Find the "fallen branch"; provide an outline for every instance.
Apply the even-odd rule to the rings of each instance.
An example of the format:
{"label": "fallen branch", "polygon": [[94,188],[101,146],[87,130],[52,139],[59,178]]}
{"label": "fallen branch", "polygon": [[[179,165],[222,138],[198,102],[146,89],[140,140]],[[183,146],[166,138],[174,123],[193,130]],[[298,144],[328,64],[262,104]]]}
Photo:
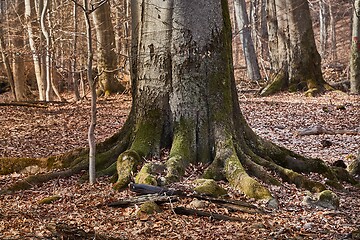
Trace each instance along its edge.
{"label": "fallen branch", "polygon": [[43,108],[47,108],[47,106],[45,105],[42,104],[44,103],[38,104],[23,102],[2,102],[1,101],[0,106],[21,106],[26,107]]}
{"label": "fallen branch", "polygon": [[330,130],[318,125],[311,127],[302,129],[297,132],[297,134],[301,136],[310,135],[331,134],[330,135],[340,134],[355,135],[356,135],[360,134],[360,132],[357,130]]}
{"label": "fallen branch", "polygon": [[[136,204],[140,204],[148,201],[152,201],[158,204],[166,203],[169,202],[173,202],[178,201],[178,197],[174,196],[170,196],[155,194],[146,194],[148,195],[143,195],[131,198],[124,199],[119,201],[109,203],[105,204],[110,207],[121,207],[123,208],[135,205]],[[97,206],[99,207],[103,206],[101,205]]]}
{"label": "fallen branch", "polygon": [[204,211],[193,209],[181,207],[177,207],[173,209],[175,213],[181,215],[193,216],[208,217],[218,220],[233,221],[241,222],[245,222],[246,220],[241,218],[235,217],[231,217],[226,215],[213,213],[211,212]]}

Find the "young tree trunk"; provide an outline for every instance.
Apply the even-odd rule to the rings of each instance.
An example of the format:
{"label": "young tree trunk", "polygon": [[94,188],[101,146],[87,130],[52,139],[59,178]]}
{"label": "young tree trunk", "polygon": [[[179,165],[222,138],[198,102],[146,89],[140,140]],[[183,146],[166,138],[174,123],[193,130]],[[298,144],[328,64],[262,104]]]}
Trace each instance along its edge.
{"label": "young tree trunk", "polygon": [[41,76],[41,64],[38,51],[36,47],[35,40],[35,38],[33,28],[33,23],[35,15],[35,8],[33,0],[25,0],[25,18],[27,26],[27,29],[29,41],[29,45],[32,53],[35,75],[38,88],[39,96],[39,100],[41,101],[45,100],[45,82],[44,84],[43,79]]}
{"label": "young tree trunk", "polygon": [[96,98],[97,100],[95,81],[92,77],[93,50],[92,47],[92,33],[89,12],[88,4],[88,0],[83,0],[84,12],[85,21],[86,25],[87,45],[87,77],[90,88],[91,94],[91,102],[90,125],[88,131],[89,153],[89,180],[90,184],[95,183],[96,179],[96,171],[95,167],[96,155],[96,141],[95,137],[96,115]]}
{"label": "young tree trunk", "polygon": [[76,101],[79,101],[80,99],[79,84],[79,78],[77,72],[77,45],[78,37],[77,39],[78,29],[78,13],[77,9],[78,7],[76,3],[74,3],[73,12],[73,24],[74,28],[73,39],[73,48],[72,67],[72,79],[74,90],[74,96]]}
{"label": "young tree trunk", "polygon": [[359,21],[360,15],[360,0],[356,0],[354,4],[354,10],[352,28],[352,42],[351,49],[350,70],[350,91],[355,94],[360,94],[360,25]]}
{"label": "young tree trunk", "polygon": [[329,18],[329,9],[328,4],[326,0],[320,0],[319,3],[319,10],[320,30],[320,54],[322,58],[325,58],[327,53],[328,32]]}
{"label": "young tree trunk", "polygon": [[239,32],[241,43],[242,41],[243,50],[246,62],[247,70],[248,77],[253,81],[258,81],[261,77],[260,71],[252,37],[251,38],[250,24],[247,13],[245,0],[234,0],[234,4],[235,14],[236,21]]}
{"label": "young tree trunk", "polygon": [[51,78],[51,40],[48,29],[47,29],[45,21],[46,21],[46,15],[48,10],[49,0],[44,0],[44,4],[42,9],[41,10],[41,18],[40,20],[42,33],[45,38],[46,42],[45,67],[45,74],[46,84],[45,99],[46,101],[50,101],[52,97]]}
{"label": "young tree trunk", "polygon": [[100,73],[99,80],[99,91],[98,95],[104,94],[107,96],[113,93],[122,92],[125,88],[114,77],[116,71],[118,71],[115,41],[115,35],[110,16],[110,5],[108,1],[104,2],[99,2],[93,6],[97,8],[93,13],[93,18],[96,31],[97,43],[97,62],[98,72]]}
{"label": "young tree trunk", "polygon": [[268,4],[269,12],[269,48],[271,53],[272,67],[272,75],[270,84],[261,91],[261,95],[266,96],[282,90],[297,91],[306,91],[306,95],[315,95],[331,88],[323,79],[321,71],[321,58],[316,48],[308,3],[306,0],[269,0]]}
{"label": "young tree trunk", "polygon": [[331,44],[331,57],[333,61],[336,61],[337,59],[337,51],[336,44],[337,46],[336,35],[336,20],[334,16],[332,5],[332,3],[329,3],[329,7],[330,21],[330,26]]}

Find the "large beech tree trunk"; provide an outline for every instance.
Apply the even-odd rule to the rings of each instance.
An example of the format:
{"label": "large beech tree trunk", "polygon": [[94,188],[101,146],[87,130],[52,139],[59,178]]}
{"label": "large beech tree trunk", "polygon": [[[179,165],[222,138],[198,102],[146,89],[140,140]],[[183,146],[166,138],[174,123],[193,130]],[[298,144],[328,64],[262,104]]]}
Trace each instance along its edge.
{"label": "large beech tree trunk", "polygon": [[[270,171],[286,181],[314,192],[325,190],[325,184],[308,180],[302,173],[316,172],[322,174],[328,179],[327,183],[339,187],[338,176],[343,180],[354,181],[344,169],[336,170],[326,166],[322,160],[305,158],[260,138],[249,127],[240,110],[232,66],[231,29],[227,0],[202,0],[194,1],[188,0],[180,1],[146,0],[144,1],[132,1],[132,55],[131,62],[133,105],[126,123],[119,132],[104,142],[97,145],[96,165],[98,170],[98,175],[113,174],[117,169],[117,181],[114,186],[115,190],[127,187],[129,182],[133,180],[137,183],[160,185],[167,184],[180,180],[189,164],[208,163],[208,168],[203,172],[203,177],[219,180],[226,179],[232,187],[240,190],[250,197],[274,200],[272,194],[258,180],[271,184],[280,185],[279,181],[267,172]],[[69,170],[42,175],[37,175],[20,182],[7,190],[15,190],[29,187],[40,182],[61,176],[68,176],[87,167],[87,150],[78,150],[63,155],[46,159],[47,166],[70,166]],[[144,164],[143,158],[153,155],[159,155],[162,148],[170,149],[169,156],[165,163],[148,162]],[[339,176],[336,171],[343,171]],[[158,169],[166,169],[160,173]]]}
{"label": "large beech tree trunk", "polygon": [[169,159],[165,162],[166,174],[163,178],[158,178],[153,172],[155,165],[145,164],[135,178],[137,183],[158,184],[165,184],[177,181],[183,176],[186,166],[190,163],[211,163],[204,173],[205,178],[227,179],[231,185],[251,197],[268,199],[272,197],[271,193],[256,180],[248,175],[248,173],[268,183],[278,184],[277,180],[266,173],[265,169],[271,169],[285,180],[314,191],[324,190],[324,185],[310,181],[297,172],[320,172],[335,180],[335,174],[320,160],[306,159],[260,138],[250,129],[240,111],[234,79],[231,52],[231,29],[227,4],[226,0],[208,1],[176,1],[148,0],[146,1],[133,1],[133,39],[132,54],[133,107],[129,117],[132,133],[131,141],[127,151],[121,154],[117,161],[118,180],[114,187],[119,189],[125,187],[132,178],[132,174],[142,162],[142,158],[151,155],[158,155],[161,148],[170,148]]}
{"label": "large beech tree trunk", "polygon": [[287,89],[290,91],[306,91],[306,95],[313,95],[332,88],[324,81],[321,71],[321,58],[316,48],[308,3],[306,0],[268,0],[268,15],[269,19],[268,23],[269,33],[269,48],[271,53],[272,67],[272,75],[270,84],[262,90],[261,95],[269,95],[279,91]]}

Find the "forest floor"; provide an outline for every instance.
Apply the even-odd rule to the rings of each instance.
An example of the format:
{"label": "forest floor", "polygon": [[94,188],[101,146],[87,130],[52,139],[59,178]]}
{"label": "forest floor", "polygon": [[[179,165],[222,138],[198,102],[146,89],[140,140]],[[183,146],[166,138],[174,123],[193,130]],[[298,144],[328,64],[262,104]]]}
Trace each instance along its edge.
{"label": "forest floor", "polygon": [[[323,209],[306,206],[301,202],[308,192],[286,183],[280,187],[268,186],[279,201],[279,209],[266,209],[265,213],[250,214],[239,211],[230,211],[207,202],[202,210],[220,213],[244,219],[242,222],[220,221],[207,217],[177,215],[172,211],[175,206],[186,206],[193,200],[188,198],[175,202],[161,205],[162,212],[151,215],[136,215],[138,207],[114,208],[100,205],[135,195],[128,190],[118,192],[114,191],[108,178],[100,178],[95,185],[79,182],[80,174],[67,179],[57,179],[25,191],[0,196],[0,239],[82,239],[81,237],[67,238],[57,238],[53,235],[54,227],[63,224],[87,232],[92,232],[116,239],[350,239],[349,234],[360,227],[360,189],[344,184],[345,189],[341,191],[333,189],[340,198],[340,207],[336,210]],[[252,128],[263,137],[307,156],[321,158],[330,164],[340,159],[349,164],[354,158],[359,148],[360,135],[339,134],[299,136],[298,130],[319,125],[330,130],[360,130],[360,97],[334,91],[320,97],[308,98],[300,94],[284,93],[270,97],[258,98],[250,94],[239,93],[242,111]],[[49,104],[42,108],[18,106],[0,106],[0,157],[42,157],[62,153],[78,147],[87,145],[87,131],[89,119],[89,104],[85,102],[76,103]],[[128,114],[131,101],[128,95],[117,95],[108,99],[100,99],[98,103],[98,112],[97,137],[99,141],[110,136],[122,126]],[[241,192],[230,189],[224,181],[220,183],[228,189],[230,198],[242,200],[265,209],[265,203],[246,198]],[[15,173],[0,177],[0,190],[26,176],[26,173]],[[186,186],[199,175],[199,166],[191,166],[181,184]],[[60,199],[50,204],[38,204],[39,200],[52,195],[59,195]],[[325,147],[321,144],[323,140],[331,141],[331,146]],[[6,101],[6,95],[0,95],[0,102]]]}

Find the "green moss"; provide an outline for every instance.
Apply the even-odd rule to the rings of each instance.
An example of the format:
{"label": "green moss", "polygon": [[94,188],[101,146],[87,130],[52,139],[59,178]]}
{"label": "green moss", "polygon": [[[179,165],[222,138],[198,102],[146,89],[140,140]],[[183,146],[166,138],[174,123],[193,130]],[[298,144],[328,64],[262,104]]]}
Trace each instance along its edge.
{"label": "green moss", "polygon": [[231,185],[245,193],[248,197],[258,199],[271,199],[273,198],[271,194],[268,189],[267,189],[254,179],[249,177],[236,155],[231,156],[233,157],[228,158],[225,162],[225,169],[224,169],[226,177]]}
{"label": "green moss", "polygon": [[[282,70],[275,74],[272,74],[272,78],[271,83],[266,86],[261,92],[260,95],[263,96],[268,96],[275,93],[283,90],[286,85],[286,81],[288,77],[287,73],[284,71]],[[289,91],[291,91],[291,87],[289,87]]]}
{"label": "green moss", "polygon": [[155,176],[152,175],[152,165],[151,163],[148,163],[144,164],[140,171],[138,173],[135,178],[135,183],[142,184],[146,184],[155,186],[157,185],[157,181],[155,177]]}
{"label": "green moss", "polygon": [[141,157],[145,157],[152,153],[155,149],[154,148],[160,145],[161,136],[162,132],[162,124],[158,121],[162,119],[160,110],[154,110],[147,112],[146,117],[143,117],[138,123],[135,130],[135,138],[130,148],[138,153]]}
{"label": "green moss", "polygon": [[218,185],[213,179],[196,179],[194,183],[198,185],[193,190],[199,193],[204,194],[211,196],[216,197],[222,196],[227,194],[227,191],[223,188]]}
{"label": "green moss", "polygon": [[128,150],[124,152],[118,157],[117,164],[117,169],[118,179],[116,183],[114,184],[113,188],[117,190],[119,190],[125,188],[130,181],[132,176],[133,172],[135,172],[137,167],[140,162],[141,159],[139,155],[136,151],[130,150]]}
{"label": "green moss", "polygon": [[42,168],[46,167],[46,159],[36,158],[0,158],[0,175],[4,175],[9,174],[15,172],[19,172],[25,168],[29,166],[38,166]]}
{"label": "green moss", "polygon": [[38,204],[49,204],[54,202],[55,201],[59,200],[61,197],[57,195],[52,195],[54,196],[46,197],[44,198],[39,201],[38,200]]}
{"label": "green moss", "polygon": [[156,213],[161,212],[161,210],[159,206],[153,201],[147,201],[140,205],[140,207],[139,211],[140,211],[147,214],[152,214]]}
{"label": "green moss", "polygon": [[166,178],[166,182],[169,183],[175,182],[180,180],[181,176],[183,176],[185,172],[185,168],[184,159],[180,156],[174,156],[168,159],[166,163],[167,173]]}

